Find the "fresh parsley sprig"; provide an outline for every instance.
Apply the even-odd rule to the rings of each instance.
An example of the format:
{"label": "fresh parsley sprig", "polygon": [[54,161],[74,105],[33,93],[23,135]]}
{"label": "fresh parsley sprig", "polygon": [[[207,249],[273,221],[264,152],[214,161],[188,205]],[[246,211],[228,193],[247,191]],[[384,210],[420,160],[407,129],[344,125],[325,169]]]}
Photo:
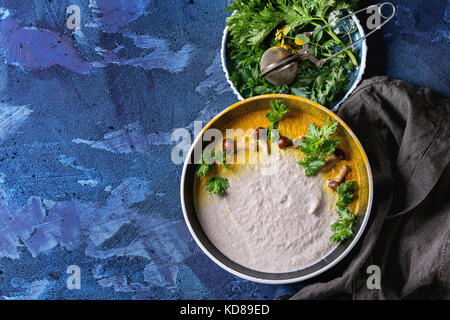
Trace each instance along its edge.
{"label": "fresh parsley sprig", "polygon": [[224,166],[226,169],[230,169],[230,165],[226,163],[227,155],[225,151],[217,151],[217,153],[214,149],[212,156],[217,160],[215,160],[217,164]]}
{"label": "fresh parsley sprig", "polygon": [[212,166],[206,163],[201,163],[197,169],[196,171],[196,175],[200,178],[204,178],[210,170],[211,167]]}
{"label": "fresh parsley sprig", "polygon": [[338,194],[338,201],[336,202],[337,212],[339,218],[337,222],[331,225],[331,230],[335,233],[330,237],[330,241],[335,242],[341,242],[353,236],[352,226],[356,219],[353,213],[347,208],[349,204],[353,201],[355,188],[356,185],[354,181],[349,181],[340,185],[336,190]]}
{"label": "fresh parsley sprig", "polygon": [[306,177],[307,176],[313,176],[325,165],[326,161],[322,158],[319,156],[312,154],[314,155],[306,156],[305,155],[304,159],[298,162],[300,165],[304,167]]}
{"label": "fresh parsley sprig", "polygon": [[[212,166],[212,161],[210,161],[210,159],[207,160],[206,150],[203,150],[201,158],[201,162],[199,166],[196,171],[196,174],[199,178],[203,178],[207,175],[210,170]],[[212,158],[213,157],[214,149],[210,154]]]}
{"label": "fresh parsley sprig", "polygon": [[283,115],[287,113],[289,109],[285,103],[284,103],[279,99],[275,99],[270,102],[271,110],[270,112],[269,112],[265,115],[267,119],[270,123],[269,127],[267,129],[267,135],[269,140],[272,140],[276,138],[276,135],[275,135],[273,130],[278,129],[279,124],[282,119],[283,119]]}
{"label": "fresh parsley sprig", "polygon": [[353,233],[351,227],[355,221],[355,217],[352,212],[351,212],[346,208],[342,209],[337,208],[337,213],[339,217],[338,221],[331,226],[331,230],[335,233],[330,237],[330,241],[335,242],[342,242],[347,239],[353,236]]}
{"label": "fresh parsley sprig", "polygon": [[200,178],[204,178],[207,175],[211,168],[213,163],[215,162],[220,165],[222,165],[229,170],[230,166],[230,165],[226,163],[226,152],[224,151],[217,151],[215,150],[211,151],[209,159],[207,161],[207,157],[206,150],[204,150],[202,154],[201,162],[199,166],[196,171],[196,175]]}
{"label": "fresh parsley sprig", "polygon": [[206,190],[212,195],[218,194],[221,195],[225,194],[226,190],[227,189],[229,185],[229,181],[225,178],[224,178],[216,176],[209,178],[206,182]]}
{"label": "fresh parsley sprig", "polygon": [[314,124],[312,122],[308,128],[308,132],[304,138],[299,142],[299,148],[305,155],[304,159],[298,162],[304,169],[306,177],[316,175],[319,171],[326,163],[325,156],[332,154],[335,150],[339,143],[339,140],[331,138],[331,136],[336,130],[338,123],[337,121],[328,122],[328,119],[321,128]]}
{"label": "fresh parsley sprig", "polygon": [[[208,157],[205,149],[202,153],[201,162],[199,166],[196,171],[196,175],[200,178],[204,178],[210,171],[214,162],[225,167],[225,168],[229,169],[229,164],[226,163],[226,151],[220,151],[212,150]],[[211,195],[218,194],[224,194],[228,187],[229,183],[227,179],[216,176],[207,180],[205,185],[206,189]]]}
{"label": "fresh parsley sprig", "polygon": [[344,209],[353,201],[354,197],[354,193],[355,187],[356,185],[354,181],[349,181],[338,186],[336,190],[338,194],[338,200],[336,203],[337,208],[342,209]]}

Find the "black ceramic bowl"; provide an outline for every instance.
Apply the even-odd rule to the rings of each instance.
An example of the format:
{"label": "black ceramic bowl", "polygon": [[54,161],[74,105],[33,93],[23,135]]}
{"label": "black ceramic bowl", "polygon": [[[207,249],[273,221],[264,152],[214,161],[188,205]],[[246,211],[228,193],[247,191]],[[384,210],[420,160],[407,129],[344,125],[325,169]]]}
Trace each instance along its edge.
{"label": "black ceramic bowl", "polygon": [[[284,284],[302,281],[318,275],[329,269],[345,257],[358,241],[365,227],[369,217],[373,195],[373,187],[372,176],[369,163],[363,148],[354,134],[346,124],[331,111],[324,107],[307,99],[291,95],[284,95],[275,94],[254,97],[239,102],[226,109],[209,122],[195,140],[186,158],[182,174],[180,192],[183,212],[186,223],[193,237],[204,253],[222,268],[239,277],[256,282],[271,284]],[[236,263],[220,252],[207,237],[198,220],[194,203],[194,183],[196,167],[194,159],[196,155],[194,151],[195,147],[202,143],[202,136],[206,129],[213,128],[222,129],[230,122],[246,113],[259,110],[265,110],[269,108],[269,102],[276,98],[283,100],[290,109],[308,113],[321,120],[331,119],[339,122],[338,133],[348,145],[355,163],[358,176],[358,205],[356,211],[357,221],[353,229],[355,236],[339,245],[330,253],[311,265],[292,272],[278,273],[272,273],[262,272],[250,269]]]}

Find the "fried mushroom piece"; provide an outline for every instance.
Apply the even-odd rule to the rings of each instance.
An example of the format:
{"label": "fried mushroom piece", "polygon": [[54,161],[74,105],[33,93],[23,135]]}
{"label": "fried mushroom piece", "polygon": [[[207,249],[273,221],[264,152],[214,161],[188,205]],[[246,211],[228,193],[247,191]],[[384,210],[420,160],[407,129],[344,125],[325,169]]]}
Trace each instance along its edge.
{"label": "fried mushroom piece", "polygon": [[291,143],[286,147],[290,149],[294,149],[298,150],[299,148],[299,146],[298,146],[301,141],[306,137],[303,136],[299,136],[299,137],[292,139]]}
{"label": "fried mushroom piece", "polygon": [[336,190],[339,185],[345,181],[345,178],[350,171],[350,167],[346,165],[343,165],[343,166],[338,174],[335,178],[328,180],[327,184],[331,189]]}
{"label": "fried mushroom piece", "polygon": [[281,136],[278,141],[278,146],[281,150],[282,149],[292,146],[292,143],[289,138],[285,137],[286,136]]}
{"label": "fried mushroom piece", "polygon": [[337,163],[340,160],[344,160],[346,156],[345,157],[345,152],[340,149],[337,148],[326,160],[326,164],[321,168],[321,172],[325,173],[330,171]]}

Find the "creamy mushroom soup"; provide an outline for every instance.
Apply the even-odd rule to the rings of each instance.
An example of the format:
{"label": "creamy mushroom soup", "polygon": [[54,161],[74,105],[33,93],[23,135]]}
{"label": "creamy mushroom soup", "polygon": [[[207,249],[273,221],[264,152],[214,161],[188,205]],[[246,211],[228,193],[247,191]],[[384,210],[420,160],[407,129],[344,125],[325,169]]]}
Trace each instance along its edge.
{"label": "creamy mushroom soup", "polygon": [[[271,154],[260,151],[246,151],[247,155],[252,152],[258,152],[258,162],[251,164],[231,164],[228,169],[223,166],[215,166],[206,177],[218,175],[227,179],[229,184],[225,194],[211,196],[205,188],[205,179],[195,178],[195,206],[200,224],[211,242],[226,256],[238,264],[258,271],[277,273],[295,271],[310,265],[324,257],[336,247],[338,243],[329,241],[333,233],[330,226],[337,221],[336,208],[336,195],[327,185],[327,179],[336,176],[345,165],[349,171],[347,178],[357,180],[355,170],[351,170],[352,162],[348,155],[346,159],[338,162],[328,172],[306,177],[304,170],[297,163],[304,155],[296,148],[274,149]],[[290,112],[280,123],[279,130],[280,134],[296,138],[307,133],[308,123],[322,123],[310,116],[299,112]],[[245,131],[251,128],[268,126],[265,116],[266,112],[260,111],[247,114],[229,124],[226,128],[239,128]],[[236,141],[248,138],[239,136],[232,138]],[[343,144],[339,146],[344,152],[349,153]]]}

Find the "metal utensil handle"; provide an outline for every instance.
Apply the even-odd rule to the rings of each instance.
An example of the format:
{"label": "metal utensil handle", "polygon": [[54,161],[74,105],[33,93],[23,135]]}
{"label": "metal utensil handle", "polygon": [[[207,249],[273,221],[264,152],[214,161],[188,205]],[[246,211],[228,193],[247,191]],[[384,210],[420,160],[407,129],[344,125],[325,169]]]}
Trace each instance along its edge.
{"label": "metal utensil handle", "polygon": [[264,71],[259,74],[259,77],[263,77],[270,73],[276,69],[280,68],[280,67],[289,63],[301,57],[301,54],[294,54],[296,55],[292,55],[287,58],[280,61],[276,63],[269,65]]}
{"label": "metal utensil handle", "polygon": [[[396,12],[396,9],[394,5],[390,2],[385,2],[383,3],[369,6],[347,15],[339,19],[338,21],[341,21],[351,16],[353,16],[360,12],[365,11],[369,8],[377,7],[379,15],[385,19],[387,19],[376,28],[361,38],[342,49],[330,56],[321,60],[324,62],[338,55],[344,51],[355,45],[357,43],[367,38],[368,37],[383,26],[393,18]],[[388,17],[383,15],[381,10],[384,5],[388,5],[392,7],[392,14]],[[330,26],[331,24],[332,23],[325,25],[318,29],[313,31],[312,33],[315,33],[324,29]]]}

